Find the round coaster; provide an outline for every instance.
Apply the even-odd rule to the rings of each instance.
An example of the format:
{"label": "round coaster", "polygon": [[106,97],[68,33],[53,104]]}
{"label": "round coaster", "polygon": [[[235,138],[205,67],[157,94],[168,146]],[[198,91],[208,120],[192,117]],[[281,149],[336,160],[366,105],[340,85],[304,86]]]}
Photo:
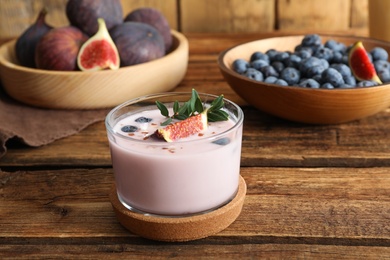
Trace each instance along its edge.
{"label": "round coaster", "polygon": [[167,217],[152,215],[146,215],[132,211],[123,206],[119,200],[114,186],[110,194],[110,198],[114,211],[119,222],[127,229],[133,233],[145,238],[162,241],[174,242],[189,241],[204,238],[219,232],[228,227],[240,215],[246,194],[246,184],[244,179],[240,175],[239,189],[234,199],[224,206],[207,213],[185,217]]}

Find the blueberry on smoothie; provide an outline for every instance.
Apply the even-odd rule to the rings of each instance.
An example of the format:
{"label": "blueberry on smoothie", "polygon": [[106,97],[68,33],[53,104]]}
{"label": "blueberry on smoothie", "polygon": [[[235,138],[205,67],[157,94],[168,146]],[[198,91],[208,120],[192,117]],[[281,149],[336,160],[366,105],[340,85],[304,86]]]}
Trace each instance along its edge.
{"label": "blueberry on smoothie", "polygon": [[136,126],[128,125],[126,125],[122,127],[121,130],[122,131],[128,133],[136,132],[138,129]]}
{"label": "blueberry on smoothie", "polygon": [[136,119],[135,118],[135,122],[140,123],[148,123],[152,121],[152,120],[153,119],[144,117],[140,117]]}
{"label": "blueberry on smoothie", "polygon": [[226,145],[230,143],[230,139],[226,137],[219,139],[212,142],[212,143],[223,146],[224,145]]}

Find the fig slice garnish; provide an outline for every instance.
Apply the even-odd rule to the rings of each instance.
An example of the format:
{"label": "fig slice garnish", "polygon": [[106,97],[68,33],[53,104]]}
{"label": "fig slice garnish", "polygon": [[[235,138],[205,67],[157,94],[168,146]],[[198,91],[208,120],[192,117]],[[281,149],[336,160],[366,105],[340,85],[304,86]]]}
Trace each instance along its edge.
{"label": "fig slice garnish", "polygon": [[120,59],[119,54],[117,48],[110,35],[107,29],[104,19],[98,17],[98,22],[99,28],[96,34],[91,37],[82,45],[78,54],[77,61],[78,67],[83,71],[96,71],[100,70],[109,69],[114,70],[120,68]]}
{"label": "fig slice garnish", "polygon": [[[156,104],[162,115],[168,119],[161,124],[162,128],[157,129],[153,135],[158,138],[166,141],[167,142],[172,142],[196,134],[204,132],[208,126],[208,122],[224,121],[228,120],[229,116],[227,112],[223,110],[224,104],[223,94],[214,99],[208,107],[205,107],[197,91],[193,89],[190,100],[181,104],[177,101],[174,102],[173,107],[173,115],[169,115],[169,111],[163,103],[156,101]],[[175,122],[172,120],[178,120]]]}
{"label": "fig slice garnish", "polygon": [[190,117],[184,120],[180,121],[170,124],[164,128],[159,128],[161,129],[156,130],[155,134],[157,138],[163,139],[168,142],[175,141],[179,139],[188,137],[195,134],[200,133],[206,130],[208,122],[207,117],[207,113],[202,113]]}
{"label": "fig slice garnish", "polygon": [[351,48],[349,52],[348,60],[350,68],[351,68],[352,72],[357,79],[361,81],[366,80],[374,81],[381,85],[382,83],[376,72],[375,68],[369,57],[367,52],[362,42],[358,40]]}

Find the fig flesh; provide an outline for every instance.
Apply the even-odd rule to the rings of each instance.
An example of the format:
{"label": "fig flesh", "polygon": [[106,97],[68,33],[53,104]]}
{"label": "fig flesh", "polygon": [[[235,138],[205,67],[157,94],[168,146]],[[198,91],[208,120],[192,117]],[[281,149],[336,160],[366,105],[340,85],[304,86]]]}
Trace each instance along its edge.
{"label": "fig flesh", "polygon": [[168,52],[172,45],[172,39],[171,30],[168,22],[164,15],[158,10],[153,8],[144,7],[136,9],[131,12],[125,17],[124,21],[140,22],[148,24],[154,27],[159,31],[162,36],[164,40],[165,48],[166,52]]}
{"label": "fig flesh", "polygon": [[206,112],[195,115],[188,118],[184,120],[176,122],[167,126],[163,128],[158,129],[154,134],[157,138],[165,140],[167,142],[171,142],[205,131],[207,129],[208,123],[207,110]]}
{"label": "fig flesh", "polygon": [[15,52],[18,62],[19,60],[20,65],[28,67],[34,68],[36,67],[35,62],[35,51],[37,44],[42,37],[44,35],[54,27],[47,24],[45,20],[47,13],[47,9],[43,8],[40,12],[34,24],[27,28],[19,37],[16,42],[15,47]]}
{"label": "fig flesh", "polygon": [[63,71],[70,71],[77,70],[77,56],[81,46],[89,38],[80,30],[73,26],[67,26],[52,29],[44,35],[38,43],[35,54],[35,60],[37,68],[41,69]]}
{"label": "fig flesh", "polygon": [[377,82],[378,84],[382,84],[382,83],[376,72],[375,68],[368,55],[364,47],[362,42],[358,41],[351,48],[349,52],[348,61],[352,72],[357,79],[361,81],[368,80]]}
{"label": "fig flesh", "polygon": [[82,46],[78,54],[77,61],[78,66],[80,70],[85,71],[96,71],[106,69],[118,69],[120,64],[120,60],[119,56],[118,51],[106,27],[105,22],[102,18],[98,19],[99,28],[97,33],[86,41]]}
{"label": "fig flesh", "polygon": [[144,63],[161,57],[165,55],[165,50],[164,41],[160,33],[153,27],[145,23],[133,22],[125,22],[116,26],[110,30],[110,34],[119,52],[121,67]]}
{"label": "fig flesh", "polygon": [[122,6],[120,0],[68,0],[66,7],[66,15],[71,24],[72,25],[77,27],[89,36],[95,35],[98,30],[98,24],[97,19],[100,18],[104,19],[108,30],[114,26],[123,23],[123,13]]}

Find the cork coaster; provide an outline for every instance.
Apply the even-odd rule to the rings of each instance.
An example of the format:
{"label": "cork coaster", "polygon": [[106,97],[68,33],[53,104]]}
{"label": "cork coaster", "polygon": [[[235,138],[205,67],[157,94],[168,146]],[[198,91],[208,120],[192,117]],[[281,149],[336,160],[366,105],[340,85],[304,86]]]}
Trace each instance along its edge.
{"label": "cork coaster", "polygon": [[110,194],[110,198],[114,211],[119,222],[127,229],[133,233],[145,238],[162,241],[173,242],[179,242],[200,239],[217,233],[223,230],[236,220],[236,218],[240,215],[246,194],[246,184],[244,179],[240,176],[239,188],[237,193],[233,200],[224,206],[207,213],[185,217],[164,217],[153,215],[146,215],[131,211],[121,204],[119,200],[114,186]]}

